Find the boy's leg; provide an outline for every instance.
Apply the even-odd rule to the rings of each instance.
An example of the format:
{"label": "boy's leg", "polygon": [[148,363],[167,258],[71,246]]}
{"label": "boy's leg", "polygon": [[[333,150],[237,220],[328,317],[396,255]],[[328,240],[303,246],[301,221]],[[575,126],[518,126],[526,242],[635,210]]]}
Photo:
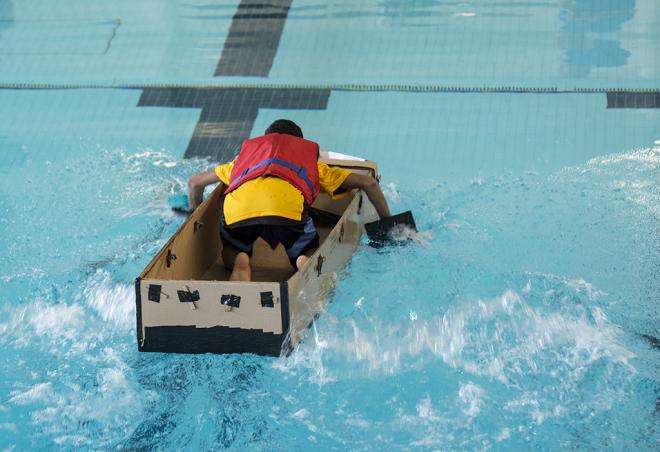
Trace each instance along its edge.
{"label": "boy's leg", "polygon": [[251,281],[251,275],[250,258],[252,254],[254,241],[258,238],[259,234],[258,228],[253,226],[249,226],[233,228],[228,228],[221,224],[220,230],[223,247],[222,252],[223,261],[227,269],[231,270],[230,281]]}
{"label": "boy's leg", "polygon": [[311,255],[319,245],[319,237],[311,217],[305,224],[293,226],[274,226],[268,227],[266,231],[269,238],[275,239],[281,243],[284,247],[291,264],[296,270],[300,270],[305,264]]}

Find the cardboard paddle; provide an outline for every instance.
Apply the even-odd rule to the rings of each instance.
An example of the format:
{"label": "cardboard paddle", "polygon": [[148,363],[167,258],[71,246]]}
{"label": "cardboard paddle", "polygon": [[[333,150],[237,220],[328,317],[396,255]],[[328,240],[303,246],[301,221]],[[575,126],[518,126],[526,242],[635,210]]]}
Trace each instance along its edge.
{"label": "cardboard paddle", "polygon": [[405,228],[417,232],[417,230],[413,215],[411,211],[406,211],[387,218],[365,224],[365,229],[370,241],[370,246],[378,248],[388,245],[401,244],[407,242],[407,240],[402,241],[395,238],[392,233],[400,228]]}
{"label": "cardboard paddle", "polygon": [[188,197],[186,193],[176,193],[168,196],[168,203],[172,210],[174,212],[180,215],[188,216],[190,213],[189,208]]}

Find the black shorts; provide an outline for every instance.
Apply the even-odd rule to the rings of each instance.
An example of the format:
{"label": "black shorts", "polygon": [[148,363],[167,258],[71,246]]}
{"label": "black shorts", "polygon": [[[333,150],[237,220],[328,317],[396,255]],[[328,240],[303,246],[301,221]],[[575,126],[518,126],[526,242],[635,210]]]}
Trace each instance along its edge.
{"label": "black shorts", "polygon": [[291,225],[254,224],[232,227],[228,227],[221,221],[220,234],[224,246],[229,246],[246,253],[252,258],[253,244],[260,236],[274,249],[280,242],[284,247],[292,267],[296,268],[295,263],[298,257],[319,246],[319,237],[312,219],[308,218],[306,223]]}

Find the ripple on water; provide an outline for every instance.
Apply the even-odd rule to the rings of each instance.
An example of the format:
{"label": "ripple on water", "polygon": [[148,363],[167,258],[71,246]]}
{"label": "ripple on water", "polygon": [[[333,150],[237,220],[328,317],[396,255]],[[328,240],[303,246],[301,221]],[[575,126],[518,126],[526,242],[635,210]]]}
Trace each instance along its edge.
{"label": "ripple on water", "polygon": [[[134,323],[135,312],[132,279],[181,221],[170,214],[165,199],[192,172],[208,165],[204,162],[175,162],[163,151],[104,150],[86,162],[70,163],[43,176],[53,186],[64,170],[81,176],[81,192],[60,193],[63,204],[81,206],[104,202],[108,211],[84,211],[37,205],[54,216],[44,242],[27,240],[39,233],[37,226],[5,222],[15,239],[1,260],[0,342],[4,352],[0,445],[20,449],[43,448],[269,449],[275,444],[288,448],[389,449],[402,447],[466,449],[501,448],[511,449],[552,448],[575,445],[597,449],[635,445],[651,450],[660,438],[657,426],[657,351],[639,339],[643,333],[657,338],[657,241],[658,189],[658,148],[602,157],[548,176],[507,174],[458,185],[441,184],[420,192],[387,184],[386,193],[395,211],[413,208],[420,231],[410,245],[378,250],[363,245],[340,277],[330,305],[290,357],[274,359],[250,356],[190,356],[136,353]],[[126,177],[120,191],[113,180],[96,181],[109,168]],[[88,188],[101,184],[100,197]]]}
{"label": "ripple on water", "polygon": [[331,303],[292,356],[273,365],[294,388],[306,381],[328,397],[298,395],[289,405],[293,413],[303,410],[315,419],[331,412],[340,413],[344,421],[325,417],[324,430],[335,433],[356,425],[374,440],[370,445],[354,438],[354,447],[399,444],[432,445],[453,444],[457,447],[489,447],[499,443],[512,447],[557,447],[570,444],[615,447],[635,443],[647,449],[659,439],[653,418],[660,384],[649,370],[658,364],[638,333],[657,330],[657,310],[652,309],[659,290],[652,269],[658,267],[657,238],[653,235],[660,199],[657,195],[658,148],[594,159],[581,167],[568,168],[548,177],[533,174],[480,180],[477,184],[456,188],[441,184],[432,191],[413,194],[389,185],[394,207],[414,208],[420,229],[429,235],[424,245],[381,250],[362,248],[344,272]]}

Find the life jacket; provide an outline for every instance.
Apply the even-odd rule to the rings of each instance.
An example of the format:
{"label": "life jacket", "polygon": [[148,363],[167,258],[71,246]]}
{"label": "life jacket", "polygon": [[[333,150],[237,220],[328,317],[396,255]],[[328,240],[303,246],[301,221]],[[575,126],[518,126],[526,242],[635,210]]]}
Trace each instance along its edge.
{"label": "life jacket", "polygon": [[272,133],[245,141],[234,163],[230,176],[230,182],[226,192],[229,193],[248,181],[261,176],[272,175],[285,180],[301,191],[307,203],[311,205],[320,190],[318,168],[319,144],[287,134]]}

